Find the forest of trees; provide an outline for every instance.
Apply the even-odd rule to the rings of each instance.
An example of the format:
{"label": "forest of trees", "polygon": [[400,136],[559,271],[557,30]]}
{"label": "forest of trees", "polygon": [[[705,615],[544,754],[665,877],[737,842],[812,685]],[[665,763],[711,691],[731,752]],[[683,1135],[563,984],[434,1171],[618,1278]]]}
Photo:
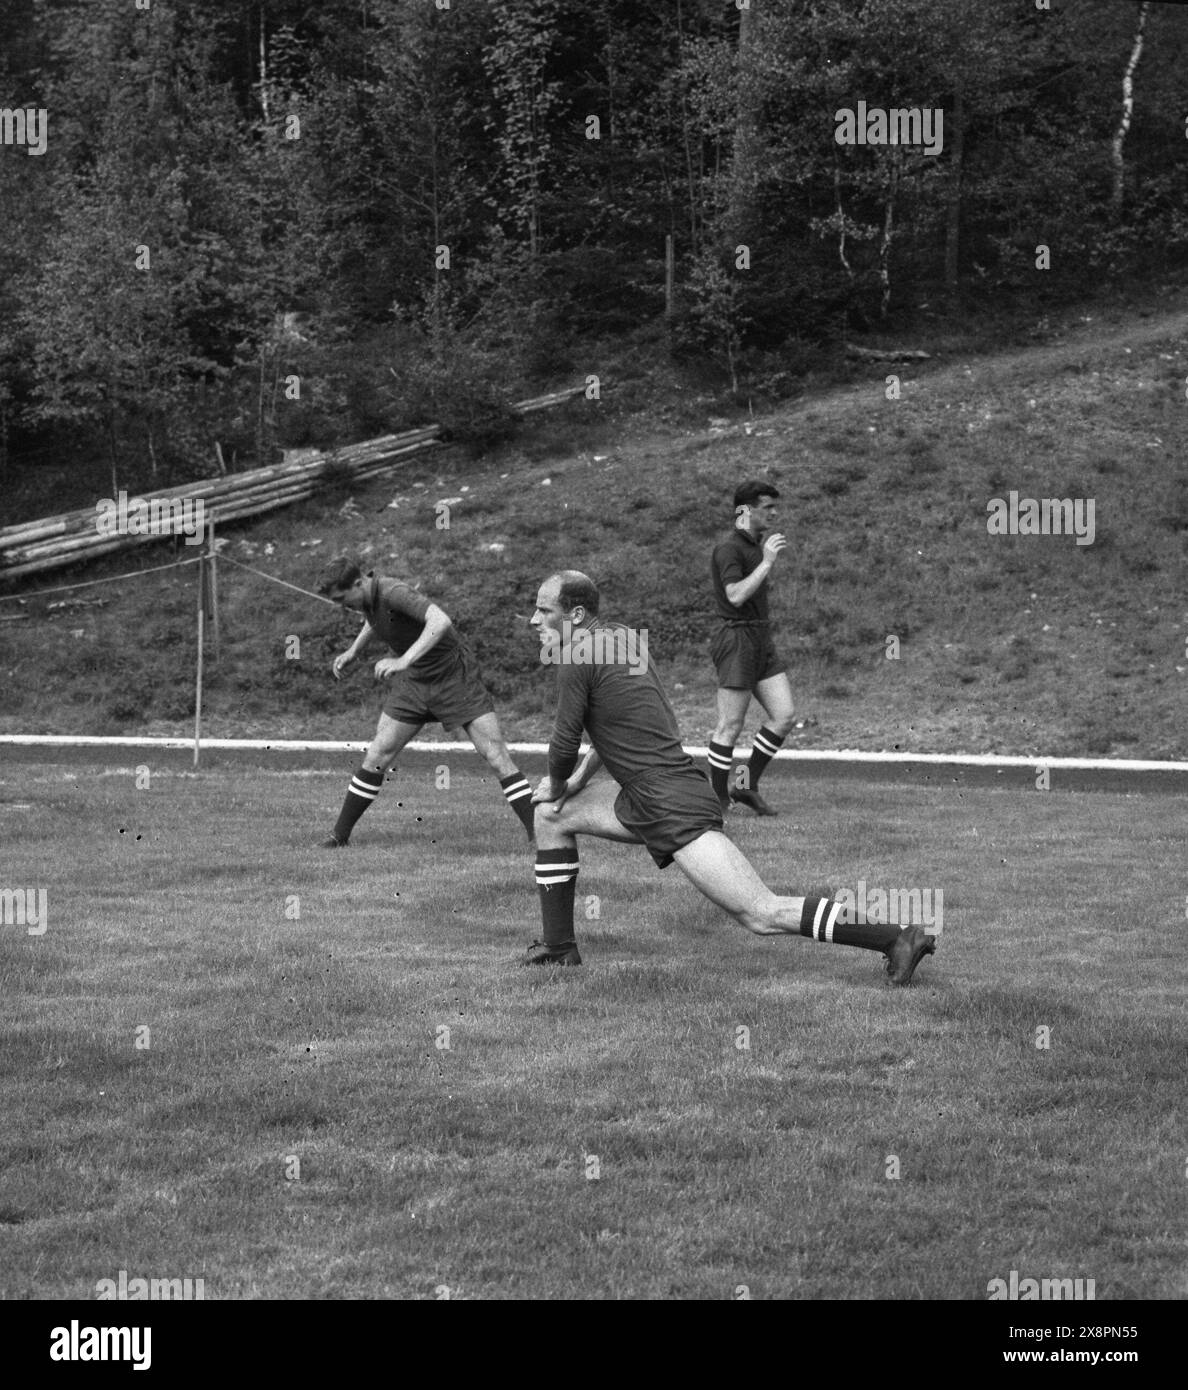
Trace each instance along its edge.
{"label": "forest of trees", "polygon": [[[600,369],[607,347],[652,328],[657,350],[719,375],[723,388],[779,396],[827,347],[855,334],[915,329],[931,315],[976,319],[1086,295],[1114,281],[1174,274],[1188,249],[1188,18],[1181,6],[1116,0],[528,0],[0,0],[0,98],[6,143],[0,149],[0,484],[49,458],[101,459],[119,486],[172,482],[273,460],[279,446],[322,445],[439,419],[460,431],[531,388]],[[858,106],[943,112],[943,146],[838,142],[836,112]],[[15,111],[47,112],[45,153],[20,147]],[[666,238],[673,246],[672,300],[666,296]]]}

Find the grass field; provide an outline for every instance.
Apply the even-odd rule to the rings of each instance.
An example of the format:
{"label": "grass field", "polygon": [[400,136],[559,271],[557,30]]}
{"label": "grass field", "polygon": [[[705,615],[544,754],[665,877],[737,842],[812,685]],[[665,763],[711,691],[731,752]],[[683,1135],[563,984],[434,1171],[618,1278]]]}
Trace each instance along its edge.
{"label": "grass field", "polygon": [[516,962],[539,922],[522,831],[471,759],[450,755],[451,790],[436,791],[433,760],[411,763],[360,825],[350,852],[320,855],[309,846],[338,809],[347,776],[238,769],[157,774],[140,790],[131,771],[12,765],[0,771],[0,832],[7,847],[1,887],[45,887],[48,929],[38,937],[11,923],[0,930],[4,1021],[0,1182],[0,1295],[90,1298],[101,1278],[204,1278],[205,1298],[632,1298],[864,1298],[986,1298],[988,1281],[1009,1276],[1094,1278],[1097,1298],[1184,1298],[1184,844],[1163,797],[797,783],[781,768],[768,782],[782,819],[733,821],[735,836],[777,891],[880,885],[944,890],[942,944],[907,991],[886,986],[878,955],[791,939],[754,939],[698,898],[675,869],[659,874],[642,850],[583,841],[578,903],[599,915],[579,925],[586,964],[579,971],[521,971]]}

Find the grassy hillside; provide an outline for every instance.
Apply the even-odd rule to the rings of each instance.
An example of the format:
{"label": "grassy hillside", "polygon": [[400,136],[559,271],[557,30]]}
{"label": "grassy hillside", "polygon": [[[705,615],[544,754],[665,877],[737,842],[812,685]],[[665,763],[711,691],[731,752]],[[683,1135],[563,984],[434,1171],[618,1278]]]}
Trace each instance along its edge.
{"label": "grassy hillside", "polygon": [[[578,402],[481,463],[450,454],[382,483],[225,529],[225,555],[310,586],[324,557],[347,550],[437,596],[477,648],[512,736],[543,736],[551,691],[525,623],[540,578],[563,564],[587,570],[602,584],[607,615],[647,628],[690,742],[705,740],[714,722],[707,569],[712,540],[730,524],[729,494],[741,477],[768,474],[779,486],[790,545],[776,573],[774,607],[804,726],[794,737],[799,746],[1186,757],[1188,481],[1188,302],[1182,298],[1154,313],[1075,320],[1027,346],[990,355],[946,354],[924,364],[863,364],[848,383],[761,417],[714,418],[713,403],[678,395],[633,412],[620,403],[645,396],[641,378],[601,404]],[[186,732],[193,714],[194,568],[25,603],[26,621],[0,623],[1,731]],[[226,565],[221,577],[223,645],[204,697],[210,735],[359,737],[369,729],[378,700],[365,673],[336,687],[327,664],[349,639],[357,621]],[[1023,496],[1093,499],[1096,537],[1083,547],[1070,536],[990,536],[986,502],[1014,490]],[[80,579],[168,559],[165,548],[70,576]],[[453,498],[449,529],[437,529],[435,503]],[[902,398],[887,400],[885,378],[898,374]],[[286,638],[301,637],[301,660],[286,659]],[[63,599],[105,606],[47,609]],[[888,637],[899,638],[899,659],[887,659]]]}

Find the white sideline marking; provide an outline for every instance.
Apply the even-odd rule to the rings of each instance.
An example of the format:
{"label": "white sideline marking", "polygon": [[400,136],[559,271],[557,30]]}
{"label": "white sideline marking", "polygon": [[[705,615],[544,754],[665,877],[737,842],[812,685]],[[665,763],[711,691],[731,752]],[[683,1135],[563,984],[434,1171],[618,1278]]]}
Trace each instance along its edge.
{"label": "white sideline marking", "polygon": [[[1188,772],[1188,762],[1148,760],[977,754],[940,754],[846,750],[781,749],[776,756],[781,760],[804,762],[830,761],[875,764],[937,764],[958,767],[1000,767],[1099,770]],[[0,746],[151,748],[194,750],[193,737],[129,737],[34,735],[0,735]],[[202,738],[199,749],[302,752],[361,752],[369,741],[261,740]],[[406,746],[414,751],[476,752],[469,741],[430,742],[415,739]],[[548,744],[537,742],[508,744],[509,751],[537,754],[548,753]],[[709,749],[702,746],[687,746],[685,751],[696,757],[706,757]]]}

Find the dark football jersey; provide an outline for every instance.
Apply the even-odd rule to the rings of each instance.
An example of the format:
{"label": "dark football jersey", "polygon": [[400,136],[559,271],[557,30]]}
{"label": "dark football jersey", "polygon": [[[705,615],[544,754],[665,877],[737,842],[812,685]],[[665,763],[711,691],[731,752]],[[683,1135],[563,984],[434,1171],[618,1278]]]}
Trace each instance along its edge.
{"label": "dark football jersey", "polygon": [[576,765],[584,730],[610,775],[624,787],[641,774],[660,768],[678,768],[694,765],[682,744],[674,712],[652,664],[628,659],[629,644],[624,625],[595,622],[589,631],[623,635],[604,644],[604,657],[612,646],[620,659],[558,664],[557,707],[549,749],[549,775],[561,781],[568,777]]}
{"label": "dark football jersey", "polygon": [[731,604],[726,594],[726,586],[747,578],[763,561],[762,543],[751,537],[749,533],[736,529],[713,549],[711,561],[711,576],[717,612],[723,620],[738,621],[769,621],[768,582],[764,581],[744,603],[738,606]]}
{"label": "dark football jersey", "polygon": [[[363,596],[364,600],[363,614],[374,633],[390,647],[397,656],[402,655],[422,634],[428,609],[432,601],[401,581],[383,578],[370,571],[364,578]],[[452,625],[429,652],[418,659],[408,669],[408,673],[420,679],[437,679],[450,669],[462,644]]]}

